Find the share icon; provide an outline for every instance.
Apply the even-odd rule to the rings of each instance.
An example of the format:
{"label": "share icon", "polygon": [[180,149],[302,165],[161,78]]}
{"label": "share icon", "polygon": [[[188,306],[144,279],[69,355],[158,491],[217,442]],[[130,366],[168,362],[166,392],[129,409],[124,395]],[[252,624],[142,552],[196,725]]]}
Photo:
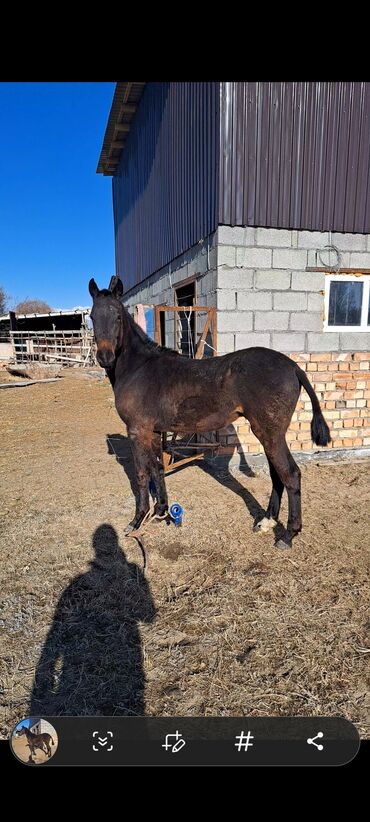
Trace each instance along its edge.
{"label": "share icon", "polygon": [[313,745],[320,751],[324,750],[323,749],[323,745],[322,744],[318,744],[314,741],[317,739],[319,739],[323,738],[323,732],[318,732],[316,736],[312,738],[308,738],[307,741],[308,744],[312,744]]}

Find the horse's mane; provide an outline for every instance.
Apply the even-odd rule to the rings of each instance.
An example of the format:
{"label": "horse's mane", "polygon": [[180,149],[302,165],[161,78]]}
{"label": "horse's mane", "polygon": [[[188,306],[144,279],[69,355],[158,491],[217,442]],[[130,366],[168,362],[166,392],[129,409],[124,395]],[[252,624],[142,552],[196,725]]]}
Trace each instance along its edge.
{"label": "horse's mane", "polygon": [[159,354],[163,352],[171,354],[175,356],[180,356],[176,351],[165,346],[162,346],[158,344],[147,335],[135,321],[132,316],[127,309],[123,306],[125,317],[128,319],[130,327],[133,333],[139,338],[141,342],[151,353],[155,353]]}

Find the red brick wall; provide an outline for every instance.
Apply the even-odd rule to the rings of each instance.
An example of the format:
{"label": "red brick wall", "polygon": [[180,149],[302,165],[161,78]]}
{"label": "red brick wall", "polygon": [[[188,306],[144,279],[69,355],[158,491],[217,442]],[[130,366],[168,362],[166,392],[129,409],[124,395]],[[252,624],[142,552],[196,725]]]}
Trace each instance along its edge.
{"label": "red brick wall", "polygon": [[[331,432],[332,442],[325,448],[313,444],[310,435],[310,428],[312,416],[312,404],[303,388],[287,433],[286,439],[291,451],[315,451],[330,448],[342,448],[370,446],[370,352],[362,353],[342,353],[322,353],[312,354],[294,353],[290,356],[307,374],[316,392]],[[219,432],[222,447],[218,453],[232,455],[236,450],[254,454],[263,452],[263,447],[250,430],[249,424],[243,417],[233,424],[234,434],[230,427]]]}

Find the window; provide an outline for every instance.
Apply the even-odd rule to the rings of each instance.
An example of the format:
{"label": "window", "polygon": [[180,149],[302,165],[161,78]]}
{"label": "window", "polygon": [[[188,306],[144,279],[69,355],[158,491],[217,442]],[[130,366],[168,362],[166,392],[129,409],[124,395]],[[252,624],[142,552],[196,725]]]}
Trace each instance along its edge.
{"label": "window", "polygon": [[325,310],[324,331],[370,331],[370,310],[369,295],[370,275],[335,274],[337,275],[325,275]]}

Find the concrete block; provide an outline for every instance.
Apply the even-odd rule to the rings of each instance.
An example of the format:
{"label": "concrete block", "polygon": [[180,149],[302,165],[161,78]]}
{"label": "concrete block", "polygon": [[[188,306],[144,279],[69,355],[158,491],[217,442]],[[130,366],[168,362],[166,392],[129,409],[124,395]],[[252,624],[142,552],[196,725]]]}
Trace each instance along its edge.
{"label": "concrete block", "polygon": [[370,253],[368,252],[361,253],[355,252],[350,252],[350,268],[365,268],[370,269]]}
{"label": "concrete block", "polygon": [[333,352],[340,350],[339,341],[339,333],[307,333],[307,350],[310,352],[332,351]]}
{"label": "concrete block", "polygon": [[175,270],[168,276],[168,283],[169,287],[174,286],[172,285],[177,285],[187,278],[189,276],[191,276],[188,269],[188,265],[186,264]]}
{"label": "concrete block", "polygon": [[236,250],[237,250],[235,246],[228,246],[220,245],[218,248],[218,266],[227,265],[233,268],[236,264]]}
{"label": "concrete block", "polygon": [[242,269],[225,268],[218,268],[217,286],[218,288],[235,289],[251,289],[253,282],[253,271]]}
{"label": "concrete block", "polygon": [[240,331],[248,331],[252,329],[253,320],[253,316],[252,312],[228,311],[223,311],[218,314],[217,325],[218,332],[229,332],[234,333]]}
{"label": "concrete block", "polygon": [[291,230],[270,228],[256,228],[256,243],[258,246],[271,247],[273,248],[277,246],[280,247],[291,248],[291,237],[292,233]]}
{"label": "concrete block", "polygon": [[238,350],[246,348],[260,346],[270,348],[270,333],[260,333],[252,332],[245,334],[236,334],[235,341],[235,350]]}
{"label": "concrete block", "polygon": [[272,310],[272,295],[266,291],[239,291],[237,294],[237,306],[238,310]]}
{"label": "concrete block", "polygon": [[300,352],[305,350],[305,333],[295,333],[272,333],[272,348],[278,351],[285,352]]}
{"label": "concrete block", "polygon": [[286,271],[273,271],[257,270],[255,276],[255,288],[263,290],[281,290],[290,288],[291,280],[291,273]]}
{"label": "concrete block", "polygon": [[292,230],[291,233],[291,247],[294,248],[298,248],[298,239],[299,231],[297,230]]}
{"label": "concrete block", "polygon": [[272,267],[275,269],[299,269],[304,268],[307,264],[307,252],[303,250],[289,249],[274,249],[272,255]]}
{"label": "concrete block", "polygon": [[212,269],[216,269],[217,267],[217,262],[218,256],[217,254],[218,250],[218,246],[210,248],[207,259],[209,268]]}
{"label": "concrete block", "polygon": [[218,333],[217,338],[217,349],[219,354],[223,354],[230,353],[234,351],[234,334],[230,333]]}
{"label": "concrete block", "polygon": [[[324,246],[329,244],[329,232],[307,231],[298,231],[298,247],[308,249],[322,249]],[[332,241],[335,245],[334,241]]]}
{"label": "concrete block", "polygon": [[367,234],[350,234],[348,233],[344,234],[335,232],[331,234],[332,244],[334,245],[341,251],[357,251],[359,252],[367,250]]}
{"label": "concrete block", "polygon": [[209,271],[206,275],[200,278],[197,282],[197,295],[205,295],[211,292],[216,291],[217,285],[217,271]]}
{"label": "concrete block", "polygon": [[309,311],[314,311],[318,312],[318,311],[322,312],[324,305],[324,295],[320,293],[310,293],[306,296],[308,296],[308,302],[307,306]]}
{"label": "concrete block", "polygon": [[[168,287],[168,283],[163,282],[161,277],[151,285],[151,293],[153,297],[158,295],[158,294],[164,290],[164,288]],[[165,282],[165,278],[163,278],[164,280]]]}
{"label": "concrete block", "polygon": [[293,272],[292,275],[291,286],[292,290],[301,291],[307,291],[316,292],[324,289],[325,285],[325,274],[318,272],[306,272],[300,271],[298,272]]}
{"label": "concrete block", "polygon": [[290,318],[290,330],[318,332],[322,330],[323,324],[322,314],[314,312],[298,312],[296,313],[291,313]]}
{"label": "concrete block", "polygon": [[251,246],[255,246],[255,228],[251,227],[241,227],[237,226],[233,227],[227,226],[219,226],[218,231],[218,241],[220,245]]}
{"label": "concrete block", "polygon": [[219,311],[226,310],[236,310],[236,291],[227,289],[217,289],[217,307]]}
{"label": "concrete block", "polygon": [[190,277],[197,273],[202,274],[206,272],[208,267],[206,252],[204,250],[204,253],[199,250],[198,254],[193,256],[187,263],[187,276]]}
{"label": "concrete block", "polygon": [[272,252],[270,249],[246,247],[238,247],[236,250],[236,265],[247,268],[266,268],[271,267],[272,261]]}
{"label": "concrete block", "polygon": [[298,292],[286,291],[284,292],[278,292],[274,293],[274,309],[278,310],[299,311],[303,311],[307,310],[307,293],[303,292]]}
{"label": "concrete block", "polygon": [[340,333],[339,348],[345,351],[370,351],[370,332],[344,332]]}
{"label": "concrete block", "polygon": [[268,311],[264,312],[255,312],[255,330],[264,330],[268,331],[273,330],[288,330],[289,312]]}

